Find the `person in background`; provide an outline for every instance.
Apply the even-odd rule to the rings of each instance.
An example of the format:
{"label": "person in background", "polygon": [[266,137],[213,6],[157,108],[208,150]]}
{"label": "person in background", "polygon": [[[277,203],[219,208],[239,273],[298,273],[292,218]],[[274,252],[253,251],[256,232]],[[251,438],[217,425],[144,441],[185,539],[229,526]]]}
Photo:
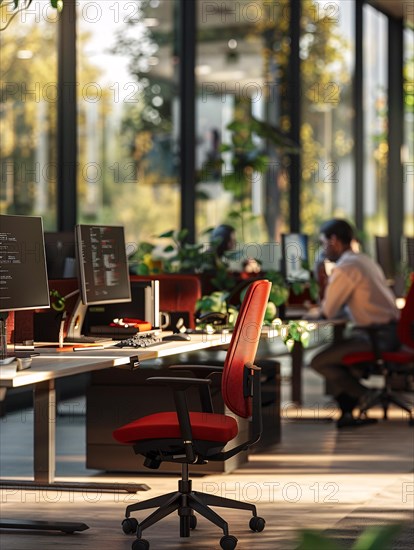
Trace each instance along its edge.
{"label": "person in background", "polygon": [[320,307],[311,313],[308,318],[334,319],[343,311],[354,325],[351,333],[344,337],[342,341],[328,346],[312,358],[310,366],[325,378],[341,410],[341,416],[337,423],[338,427],[356,426],[373,421],[370,419],[353,418],[352,412],[355,407],[362,408],[372,396],[373,391],[366,388],[360,381],[363,374],[361,369],[348,369],[341,361],[346,354],[371,350],[371,344],[367,332],[357,328],[372,325],[380,326],[380,344],[382,349],[393,350],[398,349],[397,325],[399,314],[394,295],[388,286],[383,272],[379,265],[367,255],[353,250],[354,230],[346,220],[334,218],[324,223],[320,229],[320,239],[325,259],[336,263],[327,281]]}
{"label": "person in background", "polygon": [[[215,262],[216,266],[226,265],[226,252],[235,251],[237,246],[236,232],[233,226],[226,224],[221,224],[212,231],[210,235],[210,251],[214,249],[215,255]],[[260,264],[253,258],[244,258],[241,265],[242,271],[247,274],[260,273]]]}
{"label": "person in background", "polygon": [[214,248],[215,252],[218,259],[222,260],[226,251],[235,250],[237,242],[236,239],[236,232],[233,226],[225,224],[221,224],[212,231],[210,235],[210,240],[211,248]]}

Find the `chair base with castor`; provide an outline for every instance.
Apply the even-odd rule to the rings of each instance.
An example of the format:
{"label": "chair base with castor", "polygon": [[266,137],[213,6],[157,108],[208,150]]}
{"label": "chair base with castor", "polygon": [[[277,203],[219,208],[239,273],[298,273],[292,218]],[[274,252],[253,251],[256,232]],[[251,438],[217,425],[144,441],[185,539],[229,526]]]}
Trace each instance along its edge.
{"label": "chair base with castor", "polygon": [[[182,468],[182,478],[178,483],[178,491],[129,505],[126,509],[126,517],[122,523],[122,528],[125,534],[136,533],[137,539],[132,546],[132,550],[148,550],[150,546],[148,541],[142,538],[142,531],[176,510],[180,519],[180,537],[190,537],[190,531],[197,527],[197,517],[194,512],[199,514],[222,529],[223,535],[220,541],[220,545],[223,550],[235,550],[237,543],[237,538],[229,534],[228,524],[222,517],[212,510],[209,506],[230,508],[251,511],[253,515],[248,525],[252,531],[261,532],[265,526],[265,520],[258,516],[255,505],[192,490],[192,481],[188,479],[188,465],[184,464]],[[130,517],[131,513],[157,507],[158,509],[139,523],[135,518]]]}
{"label": "chair base with castor", "polygon": [[371,399],[366,402],[360,412],[360,417],[363,418],[366,416],[368,410],[377,405],[381,406],[383,410],[383,419],[388,420],[388,410],[390,405],[394,405],[407,412],[409,417],[409,425],[414,426],[413,410],[408,404],[391,390],[391,383],[389,379],[389,376],[386,372],[385,377],[386,382],[384,388],[374,393]]}

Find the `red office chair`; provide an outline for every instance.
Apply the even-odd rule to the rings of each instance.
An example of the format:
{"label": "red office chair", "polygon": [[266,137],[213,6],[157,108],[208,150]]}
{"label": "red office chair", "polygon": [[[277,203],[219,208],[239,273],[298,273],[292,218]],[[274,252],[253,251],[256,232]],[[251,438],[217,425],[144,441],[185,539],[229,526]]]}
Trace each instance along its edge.
{"label": "red office chair", "polygon": [[382,405],[384,412],[384,419],[387,419],[388,408],[390,404],[394,404],[404,410],[409,414],[409,421],[410,425],[414,426],[413,412],[411,407],[395,394],[392,390],[392,379],[393,375],[398,373],[403,374],[414,373],[414,274],[411,275],[411,285],[407,295],[405,305],[401,312],[400,320],[398,324],[398,336],[402,347],[396,351],[379,351],[378,342],[376,336],[375,326],[367,328],[370,335],[373,346],[373,351],[347,354],[342,361],[346,366],[351,367],[357,365],[370,366],[373,373],[382,373],[384,377],[384,385],[381,391],[373,397],[371,401],[367,402],[361,410],[359,415],[365,415],[367,410],[378,404]]}
{"label": "red office chair", "polygon": [[[235,438],[238,433],[238,424],[234,417],[224,414],[214,414],[209,387],[211,380],[207,378],[155,377],[147,379],[149,384],[172,387],[177,411],[151,414],[121,427],[114,432],[114,438],[119,442],[133,446],[135,453],[146,456],[144,464],[150,468],[158,468],[163,461],[182,463],[182,476],[178,483],[178,491],[127,506],[123,527],[125,534],[136,532],[137,537],[132,546],[132,550],[149,550],[149,542],[141,538],[142,531],[176,510],[180,518],[180,537],[189,537],[191,529],[196,527],[197,520],[195,511],[222,529],[224,534],[220,541],[222,550],[233,550],[237,544],[237,538],[229,534],[227,522],[209,507],[214,506],[248,510],[253,514],[248,526],[257,533],[264,529],[265,520],[257,516],[255,505],[192,490],[192,483],[188,476],[188,464],[202,464],[208,461],[223,461],[247,449],[259,440],[262,428],[261,413],[260,369],[253,364],[256,353],[271,284],[264,279],[251,283],[242,304],[222,369],[222,394],[225,405],[236,415],[245,419],[252,417],[251,428],[248,440],[228,450],[222,451],[226,444]],[[198,386],[203,412],[189,412],[186,401],[185,392]],[[184,365],[183,369],[210,375],[213,369],[216,373],[219,368],[203,365]],[[159,508],[140,522],[130,517],[131,512],[150,508]]]}

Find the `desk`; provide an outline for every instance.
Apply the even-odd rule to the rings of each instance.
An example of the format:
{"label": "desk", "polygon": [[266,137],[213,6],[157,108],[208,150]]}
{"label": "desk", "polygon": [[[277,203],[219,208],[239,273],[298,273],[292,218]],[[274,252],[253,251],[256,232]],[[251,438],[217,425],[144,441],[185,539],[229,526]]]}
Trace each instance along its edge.
{"label": "desk", "polygon": [[[53,486],[55,474],[55,420],[56,412],[55,389],[55,379],[114,367],[131,369],[138,367],[140,362],[147,360],[186,352],[195,351],[228,344],[231,338],[231,334],[216,334],[214,335],[193,335],[190,341],[173,341],[147,348],[110,348],[102,350],[95,350],[91,348],[74,352],[57,352],[52,348],[48,349],[38,348],[41,354],[33,358],[31,368],[19,372],[12,376],[0,376],[0,387],[8,388],[34,385],[34,482],[13,482],[1,483],[2,486],[24,486],[49,487]],[[118,486],[131,492],[150,489],[146,484]],[[59,483],[59,488],[79,488],[79,484]],[[105,490],[105,484],[98,483],[100,490]],[[112,484],[109,488],[114,489]]]}

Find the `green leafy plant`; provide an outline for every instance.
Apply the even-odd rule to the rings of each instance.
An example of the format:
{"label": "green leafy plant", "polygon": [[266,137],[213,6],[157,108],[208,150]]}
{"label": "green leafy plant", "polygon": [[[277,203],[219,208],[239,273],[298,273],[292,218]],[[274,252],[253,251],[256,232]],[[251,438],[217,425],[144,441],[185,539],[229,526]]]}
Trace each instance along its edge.
{"label": "green leafy plant", "polygon": [[[236,321],[238,313],[237,308],[227,303],[230,293],[226,291],[216,291],[204,296],[196,302],[196,311],[198,316],[205,314],[214,312],[221,313],[228,315],[226,325],[229,327],[233,327]],[[206,324],[202,323],[198,323],[199,326],[203,326]]]}
{"label": "green leafy plant", "polygon": [[204,244],[195,244],[189,243],[187,239],[188,233],[188,229],[171,230],[161,234],[157,237],[169,239],[173,242],[169,244],[162,251],[167,255],[162,261],[163,271],[171,273],[177,272],[182,273],[199,273],[213,268],[213,258],[211,254],[206,254],[204,248]]}
{"label": "green leafy plant", "polygon": [[139,275],[145,275],[157,273],[160,271],[159,266],[154,260],[152,254],[155,247],[154,245],[148,242],[142,241],[138,246],[136,251],[129,259],[129,269],[131,273]]}
{"label": "green leafy plant", "polygon": [[291,320],[285,323],[279,318],[277,318],[272,321],[271,325],[280,337],[290,352],[296,342],[300,342],[304,348],[308,347],[310,340],[310,332],[316,329],[315,324],[304,320],[296,321]]}
{"label": "green leafy plant", "polygon": [[[231,153],[231,170],[224,174],[222,180],[225,189],[232,192],[237,206],[230,211],[229,218],[231,222],[240,221],[242,240],[244,236],[245,223],[256,218],[251,212],[251,194],[253,179],[257,173],[263,174],[269,169],[269,158],[262,146],[257,145],[257,137],[261,138],[267,145],[272,144],[275,148],[284,153],[299,153],[299,147],[293,141],[277,128],[263,121],[257,119],[245,110],[239,108],[239,113],[236,113],[236,117],[226,128],[232,132],[231,143],[222,144],[220,148],[221,153]],[[224,164],[225,160],[221,158],[215,163]]]}
{"label": "green leafy plant", "polygon": [[[391,541],[401,529],[401,525],[390,525],[379,527],[370,527],[363,532],[352,547],[352,550],[389,550],[391,547]],[[327,537],[314,530],[304,530],[301,534],[301,541],[298,550],[344,550],[344,547]]]}
{"label": "green leafy plant", "polygon": [[275,304],[275,306],[279,306],[284,304],[288,301],[290,291],[287,283],[284,277],[281,272],[270,271],[266,273],[266,278],[272,283],[272,287],[270,293],[269,300]]}

